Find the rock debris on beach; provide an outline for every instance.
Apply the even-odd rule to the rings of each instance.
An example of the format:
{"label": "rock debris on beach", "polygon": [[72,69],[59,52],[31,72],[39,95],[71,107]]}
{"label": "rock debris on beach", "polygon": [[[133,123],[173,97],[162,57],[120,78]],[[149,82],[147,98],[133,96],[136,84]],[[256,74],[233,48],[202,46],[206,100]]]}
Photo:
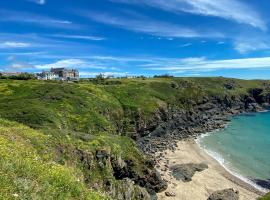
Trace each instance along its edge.
{"label": "rock debris on beach", "polygon": [[171,167],[172,173],[175,179],[180,180],[184,182],[187,182],[192,181],[192,178],[196,172],[200,172],[208,168],[208,166],[207,165],[203,163],[197,164],[191,163],[186,164],[176,165]]}
{"label": "rock debris on beach", "polygon": [[234,190],[235,189],[229,188],[231,189],[228,189],[217,191],[211,194],[209,198],[206,200],[238,200],[239,198],[239,192]]}

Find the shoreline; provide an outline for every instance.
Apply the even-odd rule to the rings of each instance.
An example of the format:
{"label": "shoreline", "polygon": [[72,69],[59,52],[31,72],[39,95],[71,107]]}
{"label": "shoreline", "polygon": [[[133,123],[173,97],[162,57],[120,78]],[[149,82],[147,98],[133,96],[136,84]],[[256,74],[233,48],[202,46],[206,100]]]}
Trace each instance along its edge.
{"label": "shoreline", "polygon": [[232,170],[227,167],[222,161],[223,158],[222,155],[215,153],[217,152],[212,152],[201,146],[200,141],[201,138],[212,133],[205,133],[207,134],[200,135],[198,138],[194,139],[195,143],[197,144],[198,148],[209,156],[217,162],[218,162],[221,167],[228,173],[234,177],[249,185],[250,185],[250,187],[255,189],[259,191],[259,192],[263,194],[269,192],[267,189],[262,187],[263,186],[258,185],[254,182],[251,180],[240,174],[238,174]]}
{"label": "shoreline", "polygon": [[[158,199],[163,200],[172,199],[170,200],[183,199],[204,200],[208,198],[214,191],[232,188],[239,191],[240,200],[253,200],[265,194],[265,193],[259,190],[253,186],[227,171],[219,162],[212,157],[203,149],[198,145],[194,139],[188,139],[183,141],[178,141],[176,150],[167,150],[162,153],[164,158],[160,158],[157,163],[158,163],[157,168],[161,175],[168,183],[168,189],[163,192],[158,194]],[[181,164],[187,164],[190,163],[194,163],[196,164],[203,163],[208,165],[208,169],[206,169],[200,172],[196,172],[192,178],[192,181],[188,182],[183,182],[174,178],[171,171],[170,172],[170,167]],[[170,196],[166,195],[166,192],[172,193],[174,195]]]}

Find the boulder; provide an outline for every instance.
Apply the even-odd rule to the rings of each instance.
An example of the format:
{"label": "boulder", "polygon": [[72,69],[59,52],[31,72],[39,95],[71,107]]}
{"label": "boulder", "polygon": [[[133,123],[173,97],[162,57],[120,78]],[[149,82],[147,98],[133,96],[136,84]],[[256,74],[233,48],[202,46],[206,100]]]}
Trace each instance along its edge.
{"label": "boulder", "polygon": [[207,200],[238,200],[239,198],[239,192],[234,190],[235,189],[229,188],[231,189],[220,190],[215,192],[211,194]]}
{"label": "boulder", "polygon": [[175,197],[177,195],[173,192],[166,191],[165,194],[167,197]]}
{"label": "boulder", "polygon": [[172,167],[171,166],[172,174],[177,180],[182,180],[180,181],[187,182],[192,181],[192,178],[196,172],[200,172],[208,168],[209,167],[205,164],[203,163],[199,164],[190,163],[186,164],[176,165]]}

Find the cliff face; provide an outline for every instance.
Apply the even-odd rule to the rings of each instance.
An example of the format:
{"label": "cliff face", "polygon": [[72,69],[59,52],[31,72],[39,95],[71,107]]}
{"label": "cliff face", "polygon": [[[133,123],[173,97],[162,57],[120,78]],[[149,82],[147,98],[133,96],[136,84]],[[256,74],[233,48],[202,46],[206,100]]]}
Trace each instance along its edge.
{"label": "cliff face", "polygon": [[142,122],[137,131],[138,135],[138,145],[146,154],[153,155],[157,152],[167,149],[173,150],[176,146],[177,141],[190,137],[195,137],[204,133],[225,127],[226,123],[230,120],[230,117],[238,114],[256,112],[262,111],[269,108],[270,102],[269,92],[259,88],[253,88],[248,90],[247,94],[236,97],[232,96],[232,97],[225,96],[222,98],[213,96],[211,97],[204,97],[202,101],[195,103],[194,101],[190,109],[180,109],[176,107],[163,107],[158,110],[152,120],[146,123]]}
{"label": "cliff face", "polygon": [[[157,78],[155,79],[108,79],[101,82],[89,81],[83,81],[77,84],[70,84],[62,82],[20,81],[4,80],[0,82],[0,142],[5,141],[8,148],[19,137],[21,142],[33,150],[40,161],[47,165],[54,163],[58,167],[67,171],[61,180],[63,185],[69,185],[69,178],[72,178],[71,190],[73,199],[83,199],[77,191],[81,190],[86,194],[93,193],[97,199],[156,199],[156,193],[164,190],[167,186],[155,169],[154,153],[169,148],[174,149],[177,140],[197,135],[224,126],[229,116],[245,112],[259,111],[267,107],[270,102],[270,81],[249,81],[220,78]],[[18,157],[2,161],[11,164],[5,166],[11,166],[14,161],[17,165],[17,171],[11,168],[0,168],[11,179],[5,179],[5,185],[20,190],[24,182],[37,183],[41,186],[48,187],[46,179],[39,179],[35,176],[24,176],[34,174],[33,169],[41,169],[37,162],[30,162],[24,174],[20,174],[21,163]],[[55,196],[61,195],[61,184],[56,184],[53,180],[49,185],[51,189],[55,191]],[[38,197],[43,194],[31,188],[25,188],[20,192],[26,194],[34,194]],[[0,194],[5,194],[5,198],[11,195],[9,190],[3,186],[0,190]],[[80,188],[75,187],[76,179],[80,181]],[[0,152],[6,155],[11,149]],[[17,130],[16,127],[21,127],[24,131]],[[99,191],[103,194],[95,194],[94,191]],[[32,153],[26,148],[27,155]],[[20,155],[20,152],[15,150],[16,155]],[[152,156],[152,160],[148,158]]]}
{"label": "cliff face", "polygon": [[[70,156],[70,158],[65,158],[73,162],[76,160],[77,166],[82,169],[84,176],[84,180],[87,185],[92,188],[96,190],[104,190],[107,195],[119,200],[123,199],[137,200],[146,199],[155,199],[155,194],[166,189],[167,185],[161,178],[157,172],[154,167],[153,162],[149,161],[142,161],[145,163],[141,163],[139,167],[142,168],[138,171],[133,168],[138,167],[138,165],[134,163],[135,161],[131,159],[126,160],[120,155],[112,152],[108,149],[97,150],[95,153],[91,152],[76,148],[77,149],[73,149],[66,146],[61,146],[63,147],[58,147],[59,154],[61,155],[65,154]],[[101,178],[97,178],[94,182],[92,173],[98,173],[105,175]]]}

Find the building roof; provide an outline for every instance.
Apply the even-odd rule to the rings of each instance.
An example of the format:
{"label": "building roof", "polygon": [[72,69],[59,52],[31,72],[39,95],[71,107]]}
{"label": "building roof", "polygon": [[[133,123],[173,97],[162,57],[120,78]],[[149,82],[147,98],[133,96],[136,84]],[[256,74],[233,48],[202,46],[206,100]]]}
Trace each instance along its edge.
{"label": "building roof", "polygon": [[67,70],[64,68],[51,68],[51,72],[58,73],[61,71]]}

